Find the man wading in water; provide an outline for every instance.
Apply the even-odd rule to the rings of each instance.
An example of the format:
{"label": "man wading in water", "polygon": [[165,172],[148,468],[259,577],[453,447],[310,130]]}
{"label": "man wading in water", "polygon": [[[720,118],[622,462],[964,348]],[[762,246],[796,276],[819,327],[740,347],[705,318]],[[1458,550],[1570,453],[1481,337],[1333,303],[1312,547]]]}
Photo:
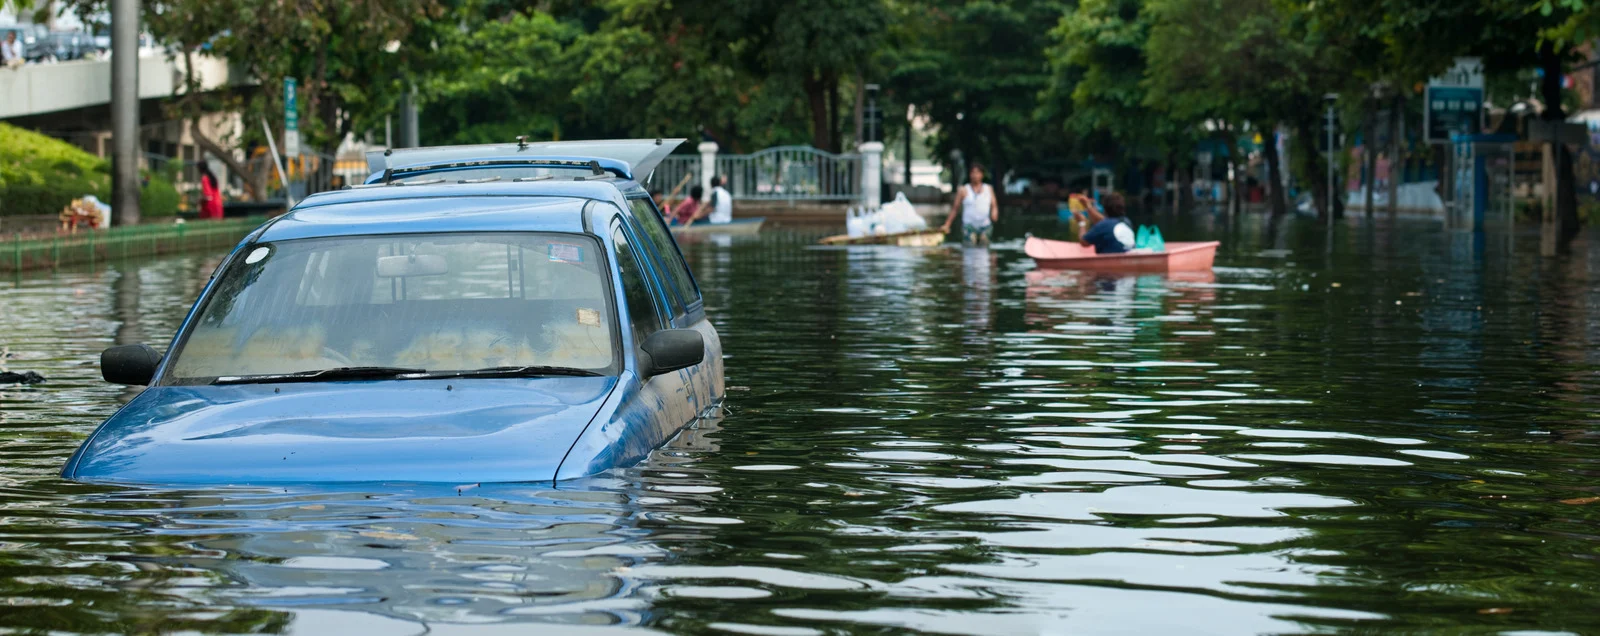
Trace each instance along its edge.
{"label": "man wading in water", "polygon": [[969,184],[958,189],[950,216],[940,229],[947,234],[958,213],[961,215],[963,227],[962,240],[964,244],[988,246],[991,238],[993,223],[998,221],[998,203],[991,187],[984,183],[984,167],[978,163],[973,163],[969,171]]}

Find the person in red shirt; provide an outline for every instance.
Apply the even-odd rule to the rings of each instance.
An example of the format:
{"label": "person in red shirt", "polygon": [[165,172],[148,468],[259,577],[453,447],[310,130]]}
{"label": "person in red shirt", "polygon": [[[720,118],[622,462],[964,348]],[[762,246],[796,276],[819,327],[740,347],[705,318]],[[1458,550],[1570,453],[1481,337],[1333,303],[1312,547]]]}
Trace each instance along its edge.
{"label": "person in red shirt", "polygon": [[205,163],[201,162],[199,166],[200,174],[201,196],[199,219],[223,219],[223,201],[218,180]]}
{"label": "person in red shirt", "polygon": [[680,202],[672,214],[671,225],[686,225],[692,222],[700,209],[704,193],[703,186],[696,185],[691,188],[689,197]]}

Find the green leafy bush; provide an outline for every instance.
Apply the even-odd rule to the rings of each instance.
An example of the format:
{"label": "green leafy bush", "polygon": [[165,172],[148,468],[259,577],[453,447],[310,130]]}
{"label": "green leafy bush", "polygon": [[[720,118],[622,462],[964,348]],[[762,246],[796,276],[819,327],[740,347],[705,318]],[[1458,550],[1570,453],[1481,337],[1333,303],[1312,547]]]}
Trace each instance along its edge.
{"label": "green leafy bush", "polygon": [[141,190],[140,203],[141,218],[169,217],[174,216],[177,212],[181,199],[179,192],[170,180],[163,175],[156,173],[146,173],[145,184]]}
{"label": "green leafy bush", "polygon": [[[33,132],[0,123],[0,215],[56,215],[74,199],[91,194],[105,202],[110,203],[110,163],[67,143]],[[170,217],[176,214],[181,198],[174,184],[179,166],[176,162],[169,162],[167,169],[157,172],[145,171],[140,198],[142,217]]]}
{"label": "green leafy bush", "polygon": [[107,200],[110,188],[108,163],[67,143],[36,133],[0,123],[0,215],[56,215],[73,199],[90,193]]}

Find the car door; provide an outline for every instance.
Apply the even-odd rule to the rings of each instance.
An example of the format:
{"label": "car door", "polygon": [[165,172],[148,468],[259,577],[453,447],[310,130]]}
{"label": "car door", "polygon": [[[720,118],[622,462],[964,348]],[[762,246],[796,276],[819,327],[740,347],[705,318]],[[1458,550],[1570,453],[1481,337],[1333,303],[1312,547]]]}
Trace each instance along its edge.
{"label": "car door", "polygon": [[631,461],[643,456],[698,416],[697,404],[687,379],[695,372],[694,368],[664,373],[646,378],[639,374],[640,345],[653,333],[671,327],[662,294],[638,237],[618,216],[612,223],[610,232],[622,285],[623,309],[627,314],[629,359],[632,381],[622,388],[624,392],[616,417],[623,426],[621,457]]}
{"label": "car door", "polygon": [[665,293],[666,305],[671,311],[670,321],[674,327],[700,331],[707,344],[706,363],[686,377],[690,390],[689,398],[703,411],[723,396],[724,384],[721,343],[718,333],[707,317],[698,283],[655,205],[641,189],[628,197],[625,213],[645,250],[647,260],[652,261],[657,281]]}

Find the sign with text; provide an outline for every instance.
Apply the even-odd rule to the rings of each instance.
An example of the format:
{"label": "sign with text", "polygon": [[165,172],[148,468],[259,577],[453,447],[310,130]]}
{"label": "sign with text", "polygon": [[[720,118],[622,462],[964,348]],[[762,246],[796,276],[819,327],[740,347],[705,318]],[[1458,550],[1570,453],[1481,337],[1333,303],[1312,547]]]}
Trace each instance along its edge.
{"label": "sign with text", "polygon": [[297,82],[294,77],[285,77],[284,83],[285,120],[284,137],[284,150],[286,158],[297,158],[300,154],[300,140],[298,127]]}
{"label": "sign with text", "polygon": [[1483,65],[1480,58],[1457,58],[1455,65],[1447,72],[1430,80],[1425,90],[1424,131],[1426,141],[1430,143],[1450,143],[1453,134],[1482,134],[1484,91]]}

